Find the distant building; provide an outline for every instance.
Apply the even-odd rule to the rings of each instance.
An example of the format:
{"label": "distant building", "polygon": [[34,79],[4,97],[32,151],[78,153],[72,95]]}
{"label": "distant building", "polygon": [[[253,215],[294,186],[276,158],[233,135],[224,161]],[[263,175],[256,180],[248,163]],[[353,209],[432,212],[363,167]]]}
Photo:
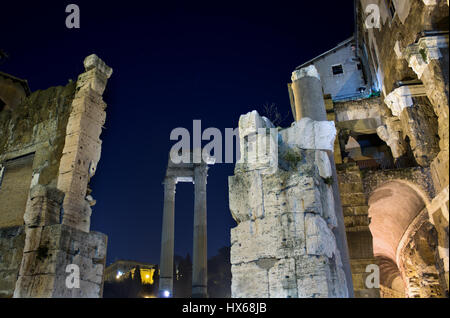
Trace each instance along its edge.
{"label": "distant building", "polygon": [[368,97],[372,92],[371,81],[365,74],[370,74],[368,70],[364,70],[364,63],[356,52],[356,47],[354,37],[352,36],[339,44],[335,47],[308,61],[297,67],[296,69],[300,69],[312,65],[316,67],[321,79],[325,95],[330,95],[333,101]]}
{"label": "distant building", "polygon": [[133,279],[137,267],[139,266],[142,284],[148,284],[152,285],[154,282],[154,274],[156,270],[156,265],[147,263],[133,261],[127,260],[120,260],[116,261],[105,269],[105,282],[112,282],[127,278],[131,276]]}

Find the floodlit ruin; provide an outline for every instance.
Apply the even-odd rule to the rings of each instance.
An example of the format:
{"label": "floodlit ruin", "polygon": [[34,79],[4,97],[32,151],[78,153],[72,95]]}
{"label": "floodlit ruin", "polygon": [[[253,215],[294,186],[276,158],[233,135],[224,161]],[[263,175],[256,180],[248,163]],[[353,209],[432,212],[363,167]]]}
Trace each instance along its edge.
{"label": "floodlit ruin", "polygon": [[[238,121],[240,158],[234,165],[234,171],[227,181],[229,210],[236,223],[231,230],[231,296],[237,298],[438,298],[449,297],[449,0],[355,0],[355,33],[322,54],[285,73],[293,122],[287,127],[276,127],[273,120],[253,111],[240,115],[229,127],[235,127]],[[31,92],[26,80],[0,72],[0,298],[99,298],[103,296],[107,242],[106,234],[91,230],[90,221],[96,200],[89,185],[96,172],[102,145],[100,137],[106,117],[103,94],[113,70],[94,54],[85,57],[83,73],[65,85]],[[194,161],[190,149],[187,162],[168,162],[161,193],[151,193],[163,197],[160,266],[122,260],[112,265],[106,276],[109,281],[144,273],[142,281],[152,285],[157,277],[160,297],[172,297],[177,272],[174,268],[175,195],[177,182],[193,182],[195,188],[192,279],[192,297],[208,298],[207,219],[207,165],[222,163],[211,158]],[[194,152],[202,147],[200,136],[193,143]],[[228,127],[227,136],[233,141],[233,130]],[[225,157],[225,164],[233,161],[231,155]],[[0,50],[0,59],[7,55]]]}
{"label": "floodlit ruin", "polygon": [[100,136],[105,119],[105,104],[101,98],[113,70],[94,54],[84,60],[85,73],[80,74],[77,81],[61,86],[30,92],[26,81],[4,73],[0,73],[0,98],[3,104],[0,115],[0,297],[102,297],[103,275],[106,257],[107,235],[90,230],[91,207],[95,204],[89,185],[90,179],[95,175],[97,164],[100,160],[101,144]]}
{"label": "floodlit ruin", "polygon": [[[294,122],[291,127],[278,130],[271,135],[259,132],[257,128],[269,128],[271,123],[254,112],[241,116],[239,124],[241,142],[248,153],[262,151],[250,146],[247,136],[255,135],[259,138],[272,138],[279,151],[263,152],[263,156],[278,156],[278,162],[272,167],[269,160],[262,160],[263,164],[236,163],[235,175],[230,178],[230,210],[238,225],[231,230],[232,292],[234,297],[347,297],[354,293],[354,297],[448,297],[449,271],[448,223],[449,193],[449,152],[448,1],[369,1],[357,1],[355,35],[328,51],[298,67],[292,74],[292,83],[288,84]],[[380,9],[379,26],[369,24],[365,10],[371,4]],[[379,274],[379,286],[371,284],[374,267]],[[333,123],[337,133],[324,131],[323,125]],[[321,79],[322,90],[311,86],[314,78]],[[335,144],[331,147],[316,144],[325,140]],[[348,263],[352,275],[345,277]],[[332,192],[330,184],[338,186],[338,191]],[[336,167],[337,181],[331,174]],[[338,226],[341,217],[345,226]]]}

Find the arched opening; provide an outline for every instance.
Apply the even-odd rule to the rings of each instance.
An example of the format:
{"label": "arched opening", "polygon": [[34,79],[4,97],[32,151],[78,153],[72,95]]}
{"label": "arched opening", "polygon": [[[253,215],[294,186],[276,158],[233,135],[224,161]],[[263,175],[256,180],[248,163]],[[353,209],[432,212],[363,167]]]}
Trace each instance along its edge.
{"label": "arched opening", "polygon": [[374,255],[377,259],[380,270],[381,297],[439,297],[443,295],[439,282],[439,277],[440,270],[437,265],[437,239],[435,227],[429,222],[424,196],[419,195],[416,189],[401,181],[390,181],[375,189],[369,197],[369,216],[371,220],[370,228],[373,238],[373,249]]}

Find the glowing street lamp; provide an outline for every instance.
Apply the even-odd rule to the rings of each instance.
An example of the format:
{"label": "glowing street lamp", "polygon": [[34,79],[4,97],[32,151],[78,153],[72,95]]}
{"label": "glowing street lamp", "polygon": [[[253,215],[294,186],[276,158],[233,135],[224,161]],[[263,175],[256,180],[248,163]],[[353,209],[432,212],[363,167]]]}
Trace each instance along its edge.
{"label": "glowing street lamp", "polygon": [[171,292],[167,290],[164,290],[160,291],[160,297],[163,298],[170,298],[171,296]]}

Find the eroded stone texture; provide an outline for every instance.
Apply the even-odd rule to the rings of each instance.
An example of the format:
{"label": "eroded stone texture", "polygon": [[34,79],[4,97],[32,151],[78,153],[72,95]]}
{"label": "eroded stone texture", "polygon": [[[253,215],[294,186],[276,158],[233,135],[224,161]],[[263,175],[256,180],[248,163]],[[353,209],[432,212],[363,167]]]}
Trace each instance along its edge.
{"label": "eroded stone texture", "polygon": [[437,118],[434,113],[432,108],[424,97],[417,101],[413,107],[405,108],[400,115],[400,119],[402,123],[403,130],[409,138],[411,149],[418,164],[423,167],[428,167],[437,155],[439,151],[438,122]]}
{"label": "eroded stone texture", "polygon": [[101,140],[99,139],[106,116],[105,109],[106,105],[101,98],[112,70],[94,54],[86,58],[84,62],[86,72],[79,76],[76,87],[76,93],[72,105],[72,109],[68,120],[65,144],[59,169],[58,188],[65,192],[63,224],[77,228],[89,233],[91,209],[86,199],[88,182],[95,173],[100,156],[101,148]]}
{"label": "eroded stone texture", "polygon": [[[266,165],[247,165],[243,162],[237,164],[234,176],[229,177],[229,186],[230,208],[232,215],[238,224],[231,231],[232,297],[274,297],[278,298],[295,297],[349,297],[340,254],[332,229],[337,226],[332,190],[329,181],[331,177],[331,166],[328,154],[323,149],[334,149],[335,128],[327,122],[315,122],[307,117],[302,121],[278,133],[278,147],[270,150],[279,158],[275,170],[269,161]],[[271,128],[271,124],[266,122],[254,112],[242,116],[247,123],[250,115],[255,122],[252,127]],[[244,151],[249,140],[240,135]],[[264,133],[263,138],[273,138],[273,135]]]}
{"label": "eroded stone texture", "polygon": [[[61,224],[56,224],[48,226],[27,229],[27,237],[32,239],[25,244],[23,259],[20,270],[14,297],[37,297],[41,298],[54,297],[82,297],[97,298],[101,293],[103,281],[103,274],[106,257],[106,235],[97,232],[86,233]],[[80,288],[67,288],[66,281],[68,274],[66,270],[68,264],[77,264],[80,269]]]}
{"label": "eroded stone texture", "polygon": [[[102,297],[103,273],[106,251],[106,235],[89,231],[89,217],[93,200],[87,187],[87,183],[94,173],[100,154],[100,142],[98,138],[104,118],[104,104],[101,100],[107,77],[112,73],[97,56],[93,55],[86,59],[85,65],[87,72],[82,74],[77,82],[70,81],[65,87],[55,87],[31,93],[18,104],[0,111],[0,171],[10,186],[0,188],[0,193],[11,188],[21,189],[20,198],[24,198],[24,204],[7,204],[0,194],[0,204],[14,214],[13,223],[0,216],[0,297]],[[65,270],[68,264],[76,265],[80,268],[81,288],[67,288],[65,281],[69,274]],[[66,197],[68,201],[77,203],[76,209],[66,211],[62,206]],[[24,158],[28,158],[26,169],[18,169]],[[74,169],[78,173],[77,177],[84,176],[79,183],[71,177],[75,177]],[[80,201],[74,200],[77,194]]]}
{"label": "eroded stone texture", "polygon": [[403,156],[406,152],[406,144],[403,137],[403,134],[400,120],[395,117],[390,117],[385,120],[385,125],[379,126],[376,131],[381,140],[385,141],[387,145],[391,148],[392,156],[397,159]]}
{"label": "eroded stone texture", "polygon": [[415,219],[405,232],[404,237],[400,244],[398,252],[398,261],[400,270],[404,280],[406,293],[409,298],[420,298],[441,297],[445,295],[445,290],[444,267],[436,261],[439,260],[437,233],[435,228],[428,220],[428,214],[425,209]]}
{"label": "eroded stone texture", "polygon": [[369,228],[370,221],[368,211],[369,208],[363,184],[363,176],[358,166],[354,163],[344,164],[338,166],[338,171],[339,187],[341,195],[341,199],[344,215],[344,221],[347,235],[355,296],[356,298],[379,297],[379,288],[368,288],[366,284],[366,279],[370,273],[365,270],[372,264],[378,264],[373,253],[373,242],[372,235]]}
{"label": "eroded stone texture", "polygon": [[0,229],[0,298],[9,298],[13,296],[13,294],[23,253],[23,249],[25,241],[25,234],[23,225],[14,227],[4,228]]}

